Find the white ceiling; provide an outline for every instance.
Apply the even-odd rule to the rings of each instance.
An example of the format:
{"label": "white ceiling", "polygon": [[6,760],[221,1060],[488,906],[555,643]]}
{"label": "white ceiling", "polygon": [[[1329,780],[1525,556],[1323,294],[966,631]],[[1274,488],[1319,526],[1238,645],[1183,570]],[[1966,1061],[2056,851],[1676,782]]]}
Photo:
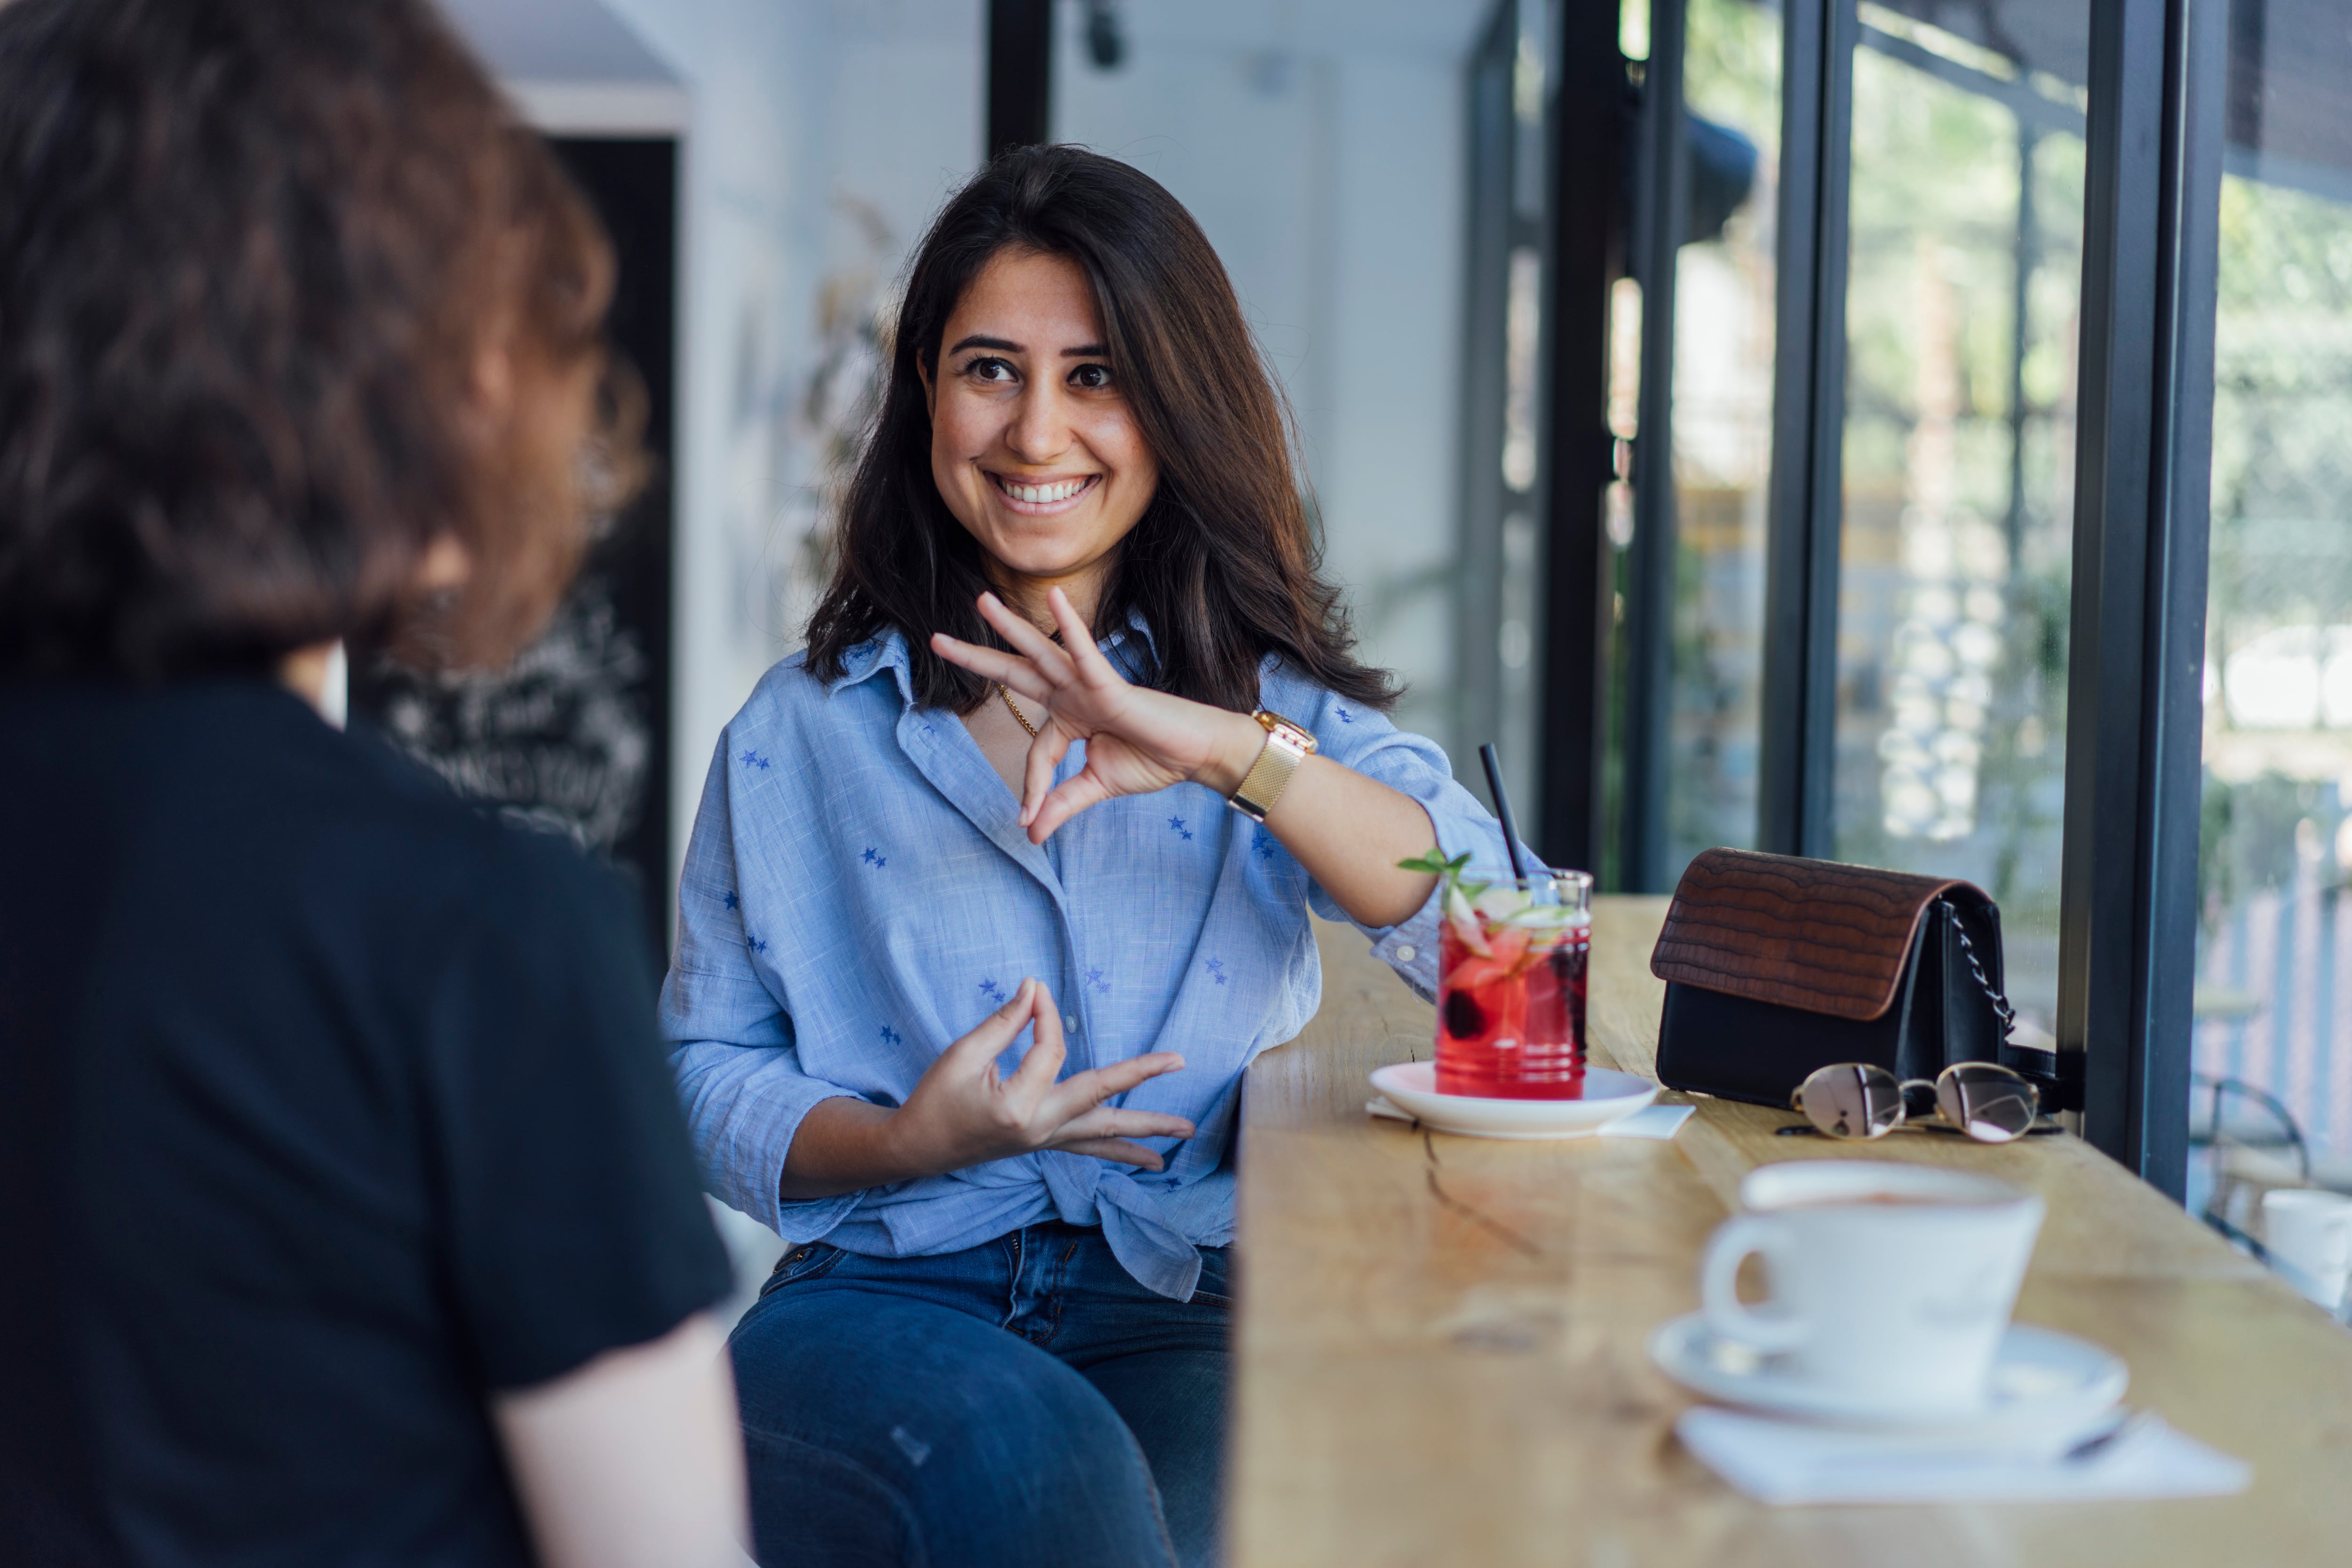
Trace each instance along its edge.
{"label": "white ceiling", "polygon": [[[1464,56],[1496,0],[1115,0],[1130,51],[1148,52],[1157,47],[1234,49],[1306,53],[1397,52],[1450,59]],[[674,83],[678,79],[599,0],[440,0],[457,24],[498,75],[511,81]],[[920,34],[939,30],[961,31],[971,26],[971,0],[828,0],[833,27],[856,34]],[[1076,8],[1065,0],[1062,26],[1077,23]]]}
{"label": "white ceiling", "polygon": [[[1155,46],[1295,52],[1307,55],[1391,52],[1449,59],[1465,57],[1483,23],[1494,13],[1496,0],[1114,0],[1131,50],[1145,51]],[[1062,26],[1071,26],[1073,8],[1065,0]]]}

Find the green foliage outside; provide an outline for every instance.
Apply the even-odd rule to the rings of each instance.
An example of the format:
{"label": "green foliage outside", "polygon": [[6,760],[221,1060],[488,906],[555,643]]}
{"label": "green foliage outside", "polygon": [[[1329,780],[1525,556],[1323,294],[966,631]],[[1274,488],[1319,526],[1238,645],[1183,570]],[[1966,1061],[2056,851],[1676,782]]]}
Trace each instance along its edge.
{"label": "green foliage outside", "polygon": [[[2226,176],[2221,192],[2207,654],[2217,677],[2232,653],[2279,627],[2352,626],[2352,205],[2294,189]],[[2343,876],[2330,854],[2352,795],[2352,732],[2241,730],[2221,700],[2209,700],[2199,890],[2209,927],[2256,892],[2287,887],[2295,873],[2299,824],[2309,821],[2332,881]]]}

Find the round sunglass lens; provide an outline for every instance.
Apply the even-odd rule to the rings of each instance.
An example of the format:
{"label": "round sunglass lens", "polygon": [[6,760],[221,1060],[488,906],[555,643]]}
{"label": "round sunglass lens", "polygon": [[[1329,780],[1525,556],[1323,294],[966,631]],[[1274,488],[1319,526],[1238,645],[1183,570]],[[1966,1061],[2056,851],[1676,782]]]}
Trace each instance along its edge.
{"label": "round sunglass lens", "polygon": [[1947,1068],[1937,1082],[1938,1108],[1945,1119],[1975,1141],[2003,1144],[2026,1135],[2038,1116],[2038,1093],[2033,1085],[2010,1069],[1991,1064],[1964,1063]]}
{"label": "round sunglass lens", "polygon": [[1805,1079],[1800,1090],[1803,1113],[1818,1131],[1832,1138],[1868,1140],[1882,1136],[1902,1122],[1905,1114],[1899,1081],[1883,1068],[1868,1065],[1840,1065],[1820,1068]]}

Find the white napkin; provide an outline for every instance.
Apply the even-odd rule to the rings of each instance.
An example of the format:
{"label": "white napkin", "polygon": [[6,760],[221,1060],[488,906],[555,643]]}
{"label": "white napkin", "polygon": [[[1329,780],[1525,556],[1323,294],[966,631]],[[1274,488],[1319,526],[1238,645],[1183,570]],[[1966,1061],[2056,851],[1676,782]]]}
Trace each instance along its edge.
{"label": "white napkin", "polygon": [[1746,1495],[1769,1504],[2063,1500],[2220,1496],[2242,1492],[2251,1481],[2252,1467],[2180,1433],[2152,1417],[2082,1460],[2069,1461],[2047,1445],[1937,1449],[1912,1434],[1896,1440],[1868,1432],[1782,1421],[1701,1405],[1683,1412],[1675,1427],[1685,1447]]}
{"label": "white napkin", "polygon": [[[1653,1104],[1642,1110],[1605,1124],[1599,1129],[1599,1136],[1671,1140],[1695,1111],[1695,1106]],[[1366,1111],[1372,1116],[1410,1122],[1417,1119],[1382,1096],[1376,1096],[1367,1103]]]}
{"label": "white napkin", "polygon": [[1695,1114],[1696,1106],[1688,1105],[1654,1104],[1628,1116],[1605,1124],[1600,1130],[1599,1136],[1672,1140],[1684,1124]]}

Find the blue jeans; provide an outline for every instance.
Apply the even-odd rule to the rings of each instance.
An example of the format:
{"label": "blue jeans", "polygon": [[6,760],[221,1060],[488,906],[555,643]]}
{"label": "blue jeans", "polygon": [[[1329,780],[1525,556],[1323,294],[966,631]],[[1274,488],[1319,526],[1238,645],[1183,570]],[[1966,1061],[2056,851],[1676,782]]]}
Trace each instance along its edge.
{"label": "blue jeans", "polygon": [[1216,1561],[1227,1357],[1228,1279],[1225,1248],[1205,1248],[1199,1289],[1188,1303],[1150,1293],[1118,1266],[1097,1228],[1037,1224],[955,1254],[899,1259],[866,1257],[817,1242],[791,1247],[730,1340],[748,1449],[756,1553],[767,1568],[1205,1568]]}

